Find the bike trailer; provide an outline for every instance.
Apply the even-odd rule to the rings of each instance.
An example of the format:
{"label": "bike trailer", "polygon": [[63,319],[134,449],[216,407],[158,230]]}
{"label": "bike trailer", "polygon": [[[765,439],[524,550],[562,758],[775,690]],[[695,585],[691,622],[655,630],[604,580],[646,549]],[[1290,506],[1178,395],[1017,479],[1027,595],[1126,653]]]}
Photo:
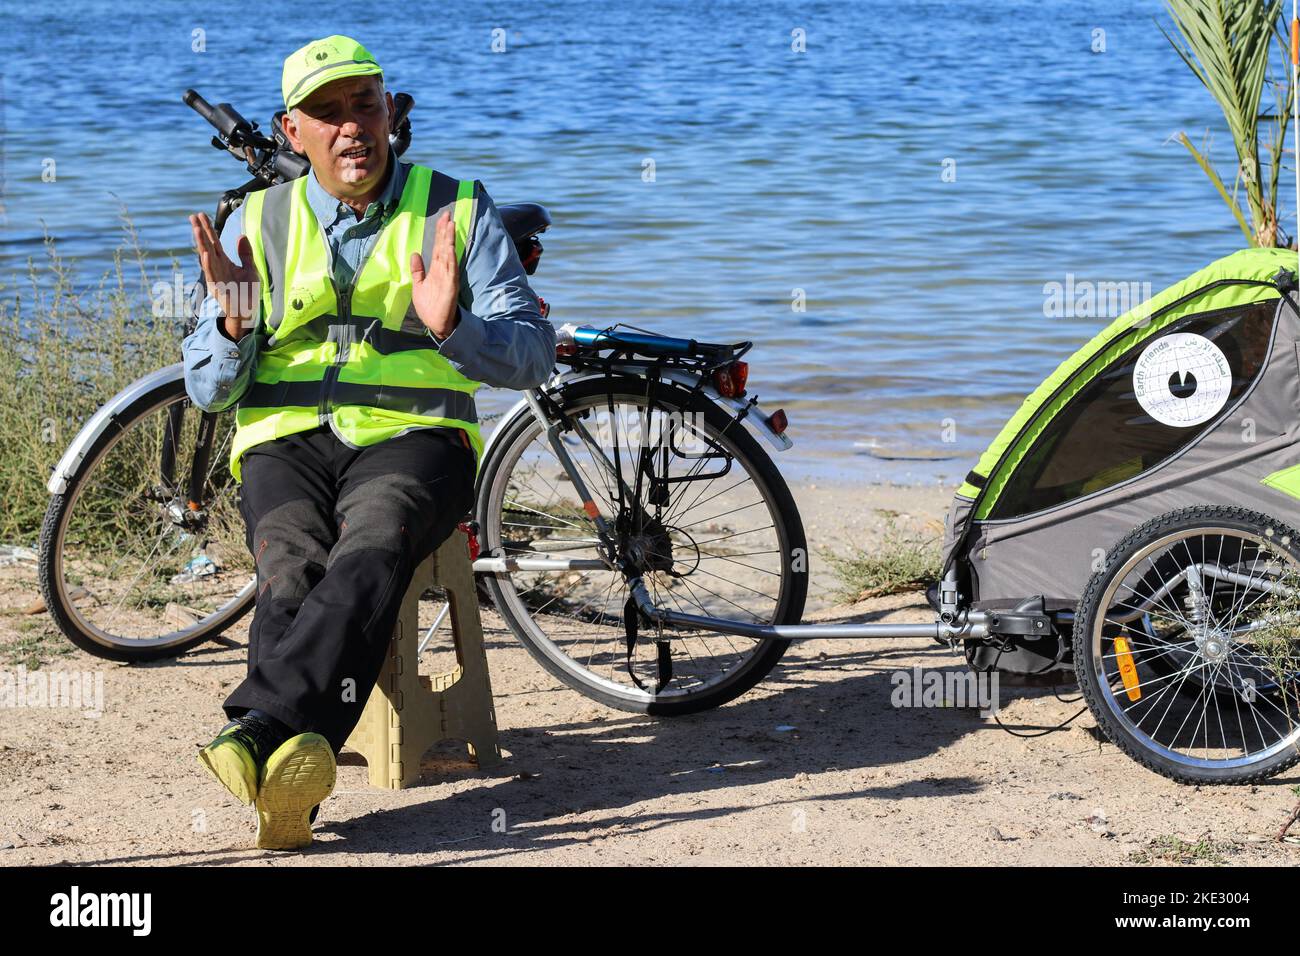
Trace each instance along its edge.
{"label": "bike trailer", "polygon": [[1186,507],[1224,505],[1246,508],[1291,523],[1300,509],[1300,324],[1295,303],[1297,253],[1283,249],[1247,249],[1220,259],[1116,319],[1066,360],[1026,398],[958,488],[945,523],[942,583],[930,600],[946,619],[965,608],[989,610],[994,643],[966,642],[972,664],[1025,673],[1069,666],[1066,638],[1089,578],[1103,569],[1109,550],[1143,523]]}

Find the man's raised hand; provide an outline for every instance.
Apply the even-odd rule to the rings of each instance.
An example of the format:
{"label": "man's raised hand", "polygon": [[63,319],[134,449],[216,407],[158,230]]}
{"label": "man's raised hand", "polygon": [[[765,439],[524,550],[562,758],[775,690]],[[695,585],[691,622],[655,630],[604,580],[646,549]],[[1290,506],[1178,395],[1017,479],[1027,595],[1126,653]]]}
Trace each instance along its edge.
{"label": "man's raised hand", "polygon": [[227,338],[237,341],[252,328],[252,318],[256,311],[260,295],[260,285],[250,243],[246,236],[239,237],[237,249],[241,261],[237,266],[227,256],[213,227],[205,213],[189,215],[195,247],[205,279],[207,293],[215,297],[225,315],[224,325]]}
{"label": "man's raised hand", "polygon": [[457,305],[459,289],[459,271],[455,251],[455,228],[449,212],[444,212],[436,224],[435,242],[427,272],[421,254],[412,253],[410,264],[412,277],[412,303],[422,323],[440,340],[450,335],[456,326],[459,316]]}

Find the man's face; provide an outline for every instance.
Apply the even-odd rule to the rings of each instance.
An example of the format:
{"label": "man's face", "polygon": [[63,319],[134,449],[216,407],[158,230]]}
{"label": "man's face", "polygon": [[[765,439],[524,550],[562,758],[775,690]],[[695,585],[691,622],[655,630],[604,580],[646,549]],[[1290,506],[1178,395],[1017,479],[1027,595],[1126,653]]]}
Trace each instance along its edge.
{"label": "man's face", "polygon": [[326,191],[339,198],[360,198],[375,189],[383,179],[388,157],[389,117],[393,108],[392,95],[383,91],[380,76],[372,75],[339,79],[320,87],[283,117],[283,128],[294,150],[307,156],[319,181]]}

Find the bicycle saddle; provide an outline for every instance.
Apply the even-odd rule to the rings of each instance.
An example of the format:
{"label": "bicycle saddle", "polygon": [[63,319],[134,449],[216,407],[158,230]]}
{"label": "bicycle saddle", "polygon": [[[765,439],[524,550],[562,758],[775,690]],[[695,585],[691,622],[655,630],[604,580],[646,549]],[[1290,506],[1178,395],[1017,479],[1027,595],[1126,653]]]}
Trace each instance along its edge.
{"label": "bicycle saddle", "polygon": [[519,243],[531,236],[546,230],[552,221],[546,208],[536,203],[517,203],[513,204],[499,205],[497,208],[506,229],[514,242]]}

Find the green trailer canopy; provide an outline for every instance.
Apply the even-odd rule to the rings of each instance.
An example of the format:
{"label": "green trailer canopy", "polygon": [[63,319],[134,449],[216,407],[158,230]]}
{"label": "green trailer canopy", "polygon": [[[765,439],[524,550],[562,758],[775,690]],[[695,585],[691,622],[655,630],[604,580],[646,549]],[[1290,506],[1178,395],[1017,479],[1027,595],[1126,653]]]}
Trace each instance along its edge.
{"label": "green trailer canopy", "polygon": [[1296,271],[1297,254],[1294,250],[1273,248],[1246,248],[1214,262],[1117,318],[1068,358],[1028,396],[985,451],[956,494],[977,501],[974,519],[984,519],[996,504],[1004,485],[1041,433],[1075,394],[1125,352],[1185,316],[1281,297],[1274,281],[1280,270]]}

